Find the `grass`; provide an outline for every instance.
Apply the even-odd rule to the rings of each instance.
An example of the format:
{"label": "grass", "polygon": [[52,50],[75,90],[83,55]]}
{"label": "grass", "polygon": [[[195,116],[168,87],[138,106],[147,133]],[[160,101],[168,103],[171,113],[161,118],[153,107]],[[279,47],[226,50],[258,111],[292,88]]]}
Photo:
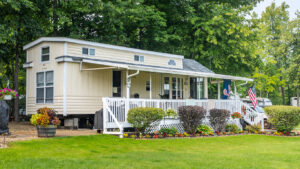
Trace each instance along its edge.
{"label": "grass", "polygon": [[223,137],[200,138],[190,139],[178,139],[144,140],[120,139],[114,136],[102,135],[95,136],[85,136],[45,139],[19,142],[13,143],[9,149],[0,149],[0,168],[6,169],[11,169],[20,168],[24,169],[29,168],[68,168],[72,169],[101,168],[231,168],[239,168],[243,169],[248,168],[300,168],[300,137],[283,137],[252,135],[246,135]]}

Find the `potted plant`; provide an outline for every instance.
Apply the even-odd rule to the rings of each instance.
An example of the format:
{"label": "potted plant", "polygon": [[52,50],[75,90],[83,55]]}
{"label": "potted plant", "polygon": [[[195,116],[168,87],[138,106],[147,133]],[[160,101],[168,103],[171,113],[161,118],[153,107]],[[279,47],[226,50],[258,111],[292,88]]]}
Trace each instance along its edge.
{"label": "potted plant", "polygon": [[56,114],[55,110],[45,107],[37,110],[37,114],[33,115],[32,116],[30,120],[31,124],[32,124],[38,127],[37,128],[38,137],[54,137],[56,133],[57,124],[58,126],[60,123],[60,121]]}
{"label": "potted plant", "polygon": [[232,119],[240,119],[242,117],[240,113],[239,112],[235,112],[231,115]]}
{"label": "potted plant", "polygon": [[14,98],[18,96],[17,90],[16,92],[16,89],[13,90],[9,88],[5,88],[1,90],[0,91],[0,100],[12,100],[10,99]]}

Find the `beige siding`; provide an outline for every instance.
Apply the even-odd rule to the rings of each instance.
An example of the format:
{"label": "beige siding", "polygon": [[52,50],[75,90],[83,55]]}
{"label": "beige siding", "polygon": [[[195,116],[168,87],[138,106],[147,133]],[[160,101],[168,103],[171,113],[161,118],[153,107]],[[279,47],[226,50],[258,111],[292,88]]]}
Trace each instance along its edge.
{"label": "beige siding", "polygon": [[[63,110],[63,64],[56,63],[55,58],[64,54],[64,43],[55,43],[51,42],[47,43],[45,42],[31,48],[27,50],[27,62],[33,62],[34,65],[33,68],[28,68],[27,71],[26,94],[27,100],[26,104],[27,110],[27,114],[32,114],[36,113],[37,109],[45,106],[53,108],[61,114]],[[40,104],[36,104],[36,73],[44,71],[51,71],[52,69],[54,72],[54,103]],[[41,63],[40,59],[41,55],[41,47],[45,46],[50,46],[50,61],[48,62]]]}
{"label": "beige siding", "polygon": [[[100,47],[96,47],[83,45],[72,43],[68,43],[68,55],[70,56],[85,57],[95,59],[100,59],[116,61],[132,63],[149,65],[154,66],[160,66],[178,68],[182,68],[182,59],[177,58],[173,58],[161,56],[151,55],[147,55],[143,54],[124,51],[113,49],[109,49]],[[82,55],[82,47],[96,48],[96,52],[95,56],[90,56]],[[134,55],[143,55],[144,57],[144,61],[143,63],[134,61]],[[176,62],[176,66],[172,66],[168,65],[168,60],[172,59]]]}
{"label": "beige siding", "polygon": [[[67,80],[67,114],[93,114],[102,107],[102,97],[111,97],[112,93],[112,69],[103,70],[85,71],[80,71],[79,63],[67,63],[67,73],[68,71]],[[88,68],[95,67],[92,65],[86,65],[85,63],[84,68]]]}

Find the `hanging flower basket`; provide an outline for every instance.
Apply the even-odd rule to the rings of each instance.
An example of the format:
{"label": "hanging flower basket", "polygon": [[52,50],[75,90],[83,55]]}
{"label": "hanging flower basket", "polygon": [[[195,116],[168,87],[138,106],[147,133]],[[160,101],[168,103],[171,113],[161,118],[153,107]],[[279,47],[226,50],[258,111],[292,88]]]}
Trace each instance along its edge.
{"label": "hanging flower basket", "polygon": [[16,97],[18,96],[18,94],[16,90],[15,89],[13,90],[9,88],[3,88],[5,89],[1,89],[0,92],[0,100],[11,100]]}

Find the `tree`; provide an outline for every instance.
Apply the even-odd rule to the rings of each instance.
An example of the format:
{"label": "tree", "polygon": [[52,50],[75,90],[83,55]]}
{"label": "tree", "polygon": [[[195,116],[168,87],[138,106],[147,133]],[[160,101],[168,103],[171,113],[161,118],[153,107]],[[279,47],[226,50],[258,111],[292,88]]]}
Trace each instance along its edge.
{"label": "tree", "polygon": [[262,22],[261,28],[263,39],[265,49],[265,53],[267,53],[267,59],[270,60],[272,59],[276,62],[273,64],[268,64],[268,66],[272,67],[272,72],[270,72],[269,76],[274,76],[279,73],[280,77],[280,83],[279,83],[282,99],[282,104],[286,104],[285,98],[286,74],[286,70],[289,65],[288,61],[290,56],[292,36],[289,21],[288,10],[287,12],[288,5],[284,3],[277,7],[276,8],[275,3],[272,3],[271,6],[267,7],[265,12],[262,13],[261,24]]}
{"label": "tree", "polygon": [[[0,40],[2,64],[7,68],[1,72],[2,76],[5,76],[7,80],[13,80],[13,88],[19,91],[19,79],[23,77],[19,77],[20,67],[25,60],[24,54],[22,49],[23,45],[39,35],[38,33],[40,32],[37,17],[38,16],[37,9],[35,5],[32,1],[26,0],[19,1],[2,1],[0,4],[0,17],[1,15],[0,27],[1,31],[6,32],[0,35]],[[14,115],[15,121],[19,121],[19,97],[17,96],[14,100]],[[2,81],[2,86],[4,85]],[[21,95],[23,91],[22,90]]]}

